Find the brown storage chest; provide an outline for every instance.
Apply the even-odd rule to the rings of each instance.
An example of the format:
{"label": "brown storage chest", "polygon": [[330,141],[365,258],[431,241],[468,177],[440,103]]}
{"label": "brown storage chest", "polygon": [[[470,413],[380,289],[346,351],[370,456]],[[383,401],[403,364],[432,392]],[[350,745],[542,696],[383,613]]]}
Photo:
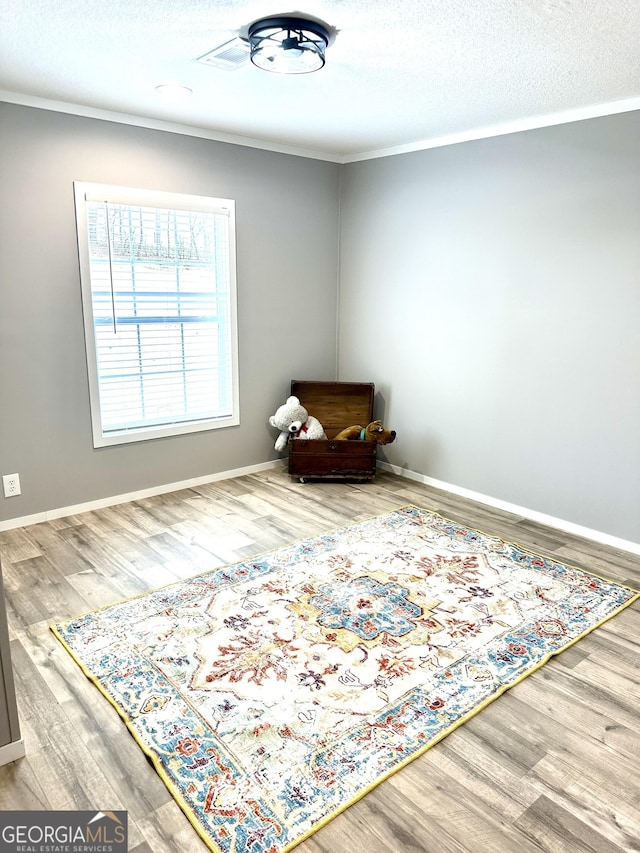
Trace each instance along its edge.
{"label": "brown storage chest", "polygon": [[372,441],[334,440],[334,436],[344,428],[357,424],[364,427],[373,420],[374,383],[364,383],[309,381],[293,380],[291,384],[291,394],[298,397],[310,415],[315,416],[321,423],[327,436],[327,440],[296,439],[289,442],[289,474],[302,480],[319,478],[346,479],[363,481],[370,480],[375,476],[377,443]]}

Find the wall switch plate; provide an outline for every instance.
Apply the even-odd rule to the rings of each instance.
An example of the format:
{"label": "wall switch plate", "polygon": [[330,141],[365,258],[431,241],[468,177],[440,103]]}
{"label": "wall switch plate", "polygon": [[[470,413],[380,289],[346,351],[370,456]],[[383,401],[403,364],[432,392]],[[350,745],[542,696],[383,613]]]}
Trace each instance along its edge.
{"label": "wall switch plate", "polygon": [[21,493],[19,474],[15,472],[15,474],[2,475],[3,488],[5,497],[11,497],[20,495]]}

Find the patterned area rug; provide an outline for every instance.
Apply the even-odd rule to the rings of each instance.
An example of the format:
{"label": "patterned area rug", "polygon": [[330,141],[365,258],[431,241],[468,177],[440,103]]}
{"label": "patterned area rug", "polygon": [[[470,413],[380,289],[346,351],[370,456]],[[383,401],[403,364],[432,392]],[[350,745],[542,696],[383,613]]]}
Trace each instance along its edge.
{"label": "patterned area rug", "polygon": [[170,586],[53,627],[61,642],[116,708],[203,839],[213,850],[225,853],[285,853],[396,770],[412,760],[514,684],[640,596],[632,590],[413,507],[407,507]]}

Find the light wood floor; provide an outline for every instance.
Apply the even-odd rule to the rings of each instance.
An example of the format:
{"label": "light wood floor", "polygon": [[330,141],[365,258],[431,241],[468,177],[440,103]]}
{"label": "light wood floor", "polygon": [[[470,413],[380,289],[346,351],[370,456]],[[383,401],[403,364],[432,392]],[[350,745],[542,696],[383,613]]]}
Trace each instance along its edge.
{"label": "light wood floor", "polygon": [[[28,757],[0,769],[0,809],[125,809],[129,811],[130,851],[141,853],[207,850],[117,715],[49,631],[49,624],[225,563],[409,503],[436,510],[453,519],[628,584],[640,588],[640,557],[599,545],[382,472],[372,484],[293,483],[278,469],[2,533],[0,539],[20,712]],[[297,848],[302,853],[394,853],[408,851],[488,853],[603,853],[640,850],[640,607],[637,602],[513,688],[420,758],[385,782]]]}

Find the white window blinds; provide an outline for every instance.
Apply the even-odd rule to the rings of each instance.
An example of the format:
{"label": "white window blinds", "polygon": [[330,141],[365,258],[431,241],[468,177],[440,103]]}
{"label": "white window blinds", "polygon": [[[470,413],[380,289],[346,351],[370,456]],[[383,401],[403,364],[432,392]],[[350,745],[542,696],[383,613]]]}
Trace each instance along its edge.
{"label": "white window blinds", "polygon": [[231,201],[81,184],[76,184],[80,257],[94,436],[96,446],[229,425],[238,423],[234,208]]}

